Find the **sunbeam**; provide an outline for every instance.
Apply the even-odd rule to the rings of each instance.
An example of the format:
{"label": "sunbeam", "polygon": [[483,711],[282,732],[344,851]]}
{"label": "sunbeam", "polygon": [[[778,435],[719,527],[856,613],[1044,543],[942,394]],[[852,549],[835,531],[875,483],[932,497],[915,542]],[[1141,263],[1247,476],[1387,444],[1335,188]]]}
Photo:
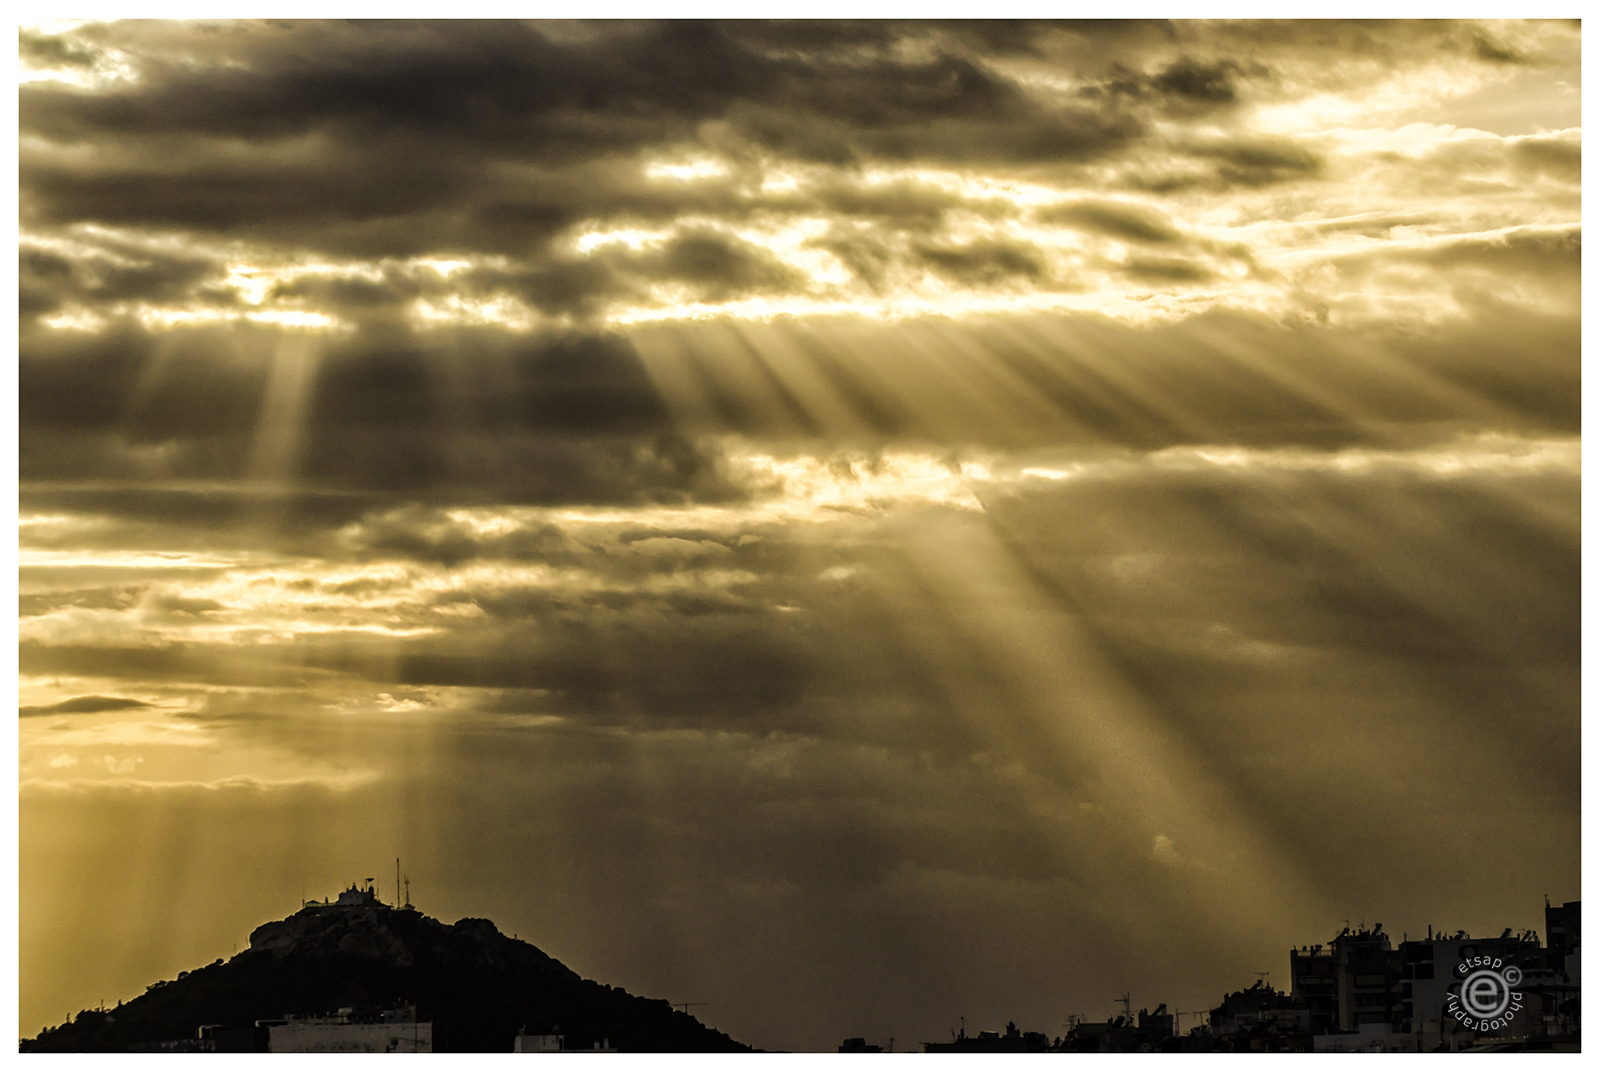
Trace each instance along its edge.
{"label": "sunbeam", "polygon": [[[204,1047],[197,1030],[323,1011],[271,1006],[148,1027],[144,1011],[252,964],[251,931],[333,894],[405,860],[420,913],[490,941],[483,920],[649,1009],[705,1039],[790,1052],[915,1045],[1077,1050],[1125,1043],[1138,1007],[1217,1010],[1221,994],[1273,1005],[1268,1047],[1483,1048],[1398,990],[1315,1037],[1283,956],[1365,916],[1400,934],[1548,929],[1537,903],[1579,897],[1581,788],[1581,29],[1575,21],[86,22],[29,23],[19,31],[19,1024],[24,1048]],[[1246,1048],[1229,1007],[1184,1035],[1139,1036],[1150,1049]],[[475,1031],[496,1018],[560,1035],[496,982]],[[1564,1001],[1565,953],[1542,951],[1540,986]],[[604,1027],[624,1051],[667,1044]]]}
{"label": "sunbeam", "polygon": [[270,486],[291,484],[297,476],[311,392],[316,380],[317,349],[309,335],[286,332],[279,340],[271,359],[247,473],[250,479]]}

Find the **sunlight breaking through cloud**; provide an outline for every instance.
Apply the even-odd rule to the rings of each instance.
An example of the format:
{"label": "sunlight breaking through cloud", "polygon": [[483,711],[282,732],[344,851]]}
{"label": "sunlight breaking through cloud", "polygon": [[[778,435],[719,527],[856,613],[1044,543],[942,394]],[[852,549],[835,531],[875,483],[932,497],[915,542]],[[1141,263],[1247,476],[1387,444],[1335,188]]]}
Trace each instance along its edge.
{"label": "sunlight breaking through cloud", "polygon": [[[1581,37],[1573,21],[191,22],[74,20],[23,25],[19,38],[19,539],[20,1029],[25,1035],[221,955],[260,922],[403,854],[430,915],[495,919],[588,976],[640,993],[706,1002],[706,1022],[764,1050],[832,1050],[845,1037],[942,1038],[956,1019],[1057,1029],[1063,1010],[1109,1016],[1108,993],[1196,1009],[1361,912],[1405,928],[1527,926],[1540,894],[1577,897],[1581,779]],[[1483,844],[1517,844],[1511,869]]]}

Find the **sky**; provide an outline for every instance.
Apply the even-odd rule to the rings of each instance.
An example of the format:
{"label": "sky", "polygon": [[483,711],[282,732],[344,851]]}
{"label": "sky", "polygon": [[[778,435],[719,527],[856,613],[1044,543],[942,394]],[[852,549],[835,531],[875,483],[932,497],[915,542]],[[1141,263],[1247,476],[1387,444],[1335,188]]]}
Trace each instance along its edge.
{"label": "sky", "polygon": [[396,856],[428,915],[487,917],[588,977],[677,1003],[757,1048],[826,1051],[852,1035],[902,1048],[1008,1022],[1058,1035],[1068,1015],[1210,1007],[1263,972],[1287,988],[1287,950],[1362,923],[1402,933],[1543,927],[1541,898],[1579,899],[1580,37],[1575,23],[688,23],[48,23],[21,29],[19,420],[20,1023],[23,1035],[245,947],[250,929],[371,875],[392,900]]}

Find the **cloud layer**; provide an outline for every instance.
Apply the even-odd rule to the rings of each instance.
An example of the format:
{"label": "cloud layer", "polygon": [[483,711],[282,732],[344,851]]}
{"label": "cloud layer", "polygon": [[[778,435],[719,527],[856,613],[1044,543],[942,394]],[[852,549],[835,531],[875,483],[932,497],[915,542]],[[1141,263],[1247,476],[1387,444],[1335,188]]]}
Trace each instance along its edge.
{"label": "cloud layer", "polygon": [[1195,1008],[1363,911],[1406,928],[1534,926],[1539,893],[1577,887],[1580,414],[1578,29],[1567,23],[85,23],[22,30],[19,386],[23,1031],[220,955],[252,926],[403,856],[425,911],[494,917],[586,975],[670,1000],[710,1000],[706,1020],[757,1047],[821,1050],[850,1035],[937,1040],[958,1018],[1055,1032],[1064,1012],[1109,1015],[1105,993]]}

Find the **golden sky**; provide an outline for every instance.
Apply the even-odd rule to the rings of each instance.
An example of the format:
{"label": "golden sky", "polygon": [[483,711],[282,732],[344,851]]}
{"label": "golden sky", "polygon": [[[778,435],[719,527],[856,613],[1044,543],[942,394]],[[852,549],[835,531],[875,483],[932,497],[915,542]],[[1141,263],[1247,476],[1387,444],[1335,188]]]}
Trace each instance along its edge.
{"label": "golden sky", "polygon": [[388,876],[401,855],[424,912],[489,917],[587,976],[670,1001],[708,1001],[701,1019],[756,1047],[816,1050],[849,1036],[936,1041],[956,1022],[1057,1032],[1067,1014],[1110,1015],[1110,994],[1198,1009],[1268,969],[1286,986],[1286,952],[1362,915],[1394,932],[1539,926],[1540,896],[1578,898],[1580,41],[1574,22],[1276,23],[48,23],[20,32],[20,530],[21,1029],[25,1034],[231,952],[254,926],[367,875]]}

